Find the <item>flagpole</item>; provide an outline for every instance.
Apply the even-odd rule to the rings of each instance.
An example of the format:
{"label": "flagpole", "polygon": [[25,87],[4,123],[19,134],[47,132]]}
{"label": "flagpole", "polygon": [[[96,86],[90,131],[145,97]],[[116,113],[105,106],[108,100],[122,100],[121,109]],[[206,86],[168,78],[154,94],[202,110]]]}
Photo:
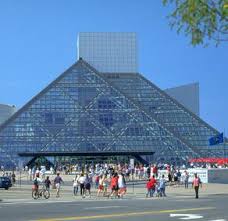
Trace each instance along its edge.
{"label": "flagpole", "polygon": [[226,148],[225,143],[226,145],[225,140],[225,128],[224,128],[223,141],[224,154],[224,158],[226,158]]}

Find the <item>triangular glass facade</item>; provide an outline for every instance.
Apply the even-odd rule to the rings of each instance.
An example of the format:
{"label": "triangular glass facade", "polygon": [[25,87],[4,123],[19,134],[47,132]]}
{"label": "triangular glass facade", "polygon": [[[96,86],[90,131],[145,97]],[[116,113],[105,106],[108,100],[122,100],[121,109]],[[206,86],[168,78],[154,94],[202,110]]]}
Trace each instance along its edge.
{"label": "triangular glass facade", "polygon": [[191,112],[182,105],[141,75],[132,73],[126,74],[122,74],[103,75],[108,81],[120,91],[124,93],[132,100],[145,110],[145,112],[162,124],[165,128],[179,137],[190,146],[195,151],[200,154],[201,157],[224,157],[225,153],[224,144],[217,145],[213,146],[209,146],[209,138],[210,138],[219,134],[219,132],[201,119],[198,116]]}
{"label": "triangular glass facade", "polygon": [[83,60],[79,60],[35,97],[30,101],[5,123],[0,128],[0,165],[4,165],[8,167],[16,166],[22,163],[26,163],[30,159],[17,157],[19,152],[71,151],[129,151],[140,150],[155,151],[155,156],[157,161],[171,162],[180,162],[189,158],[198,157],[204,154],[204,149],[197,145],[202,138],[202,146],[205,147],[205,143],[207,138],[217,132],[197,119],[169,97],[154,86],[140,75],[136,74],[101,74]]}

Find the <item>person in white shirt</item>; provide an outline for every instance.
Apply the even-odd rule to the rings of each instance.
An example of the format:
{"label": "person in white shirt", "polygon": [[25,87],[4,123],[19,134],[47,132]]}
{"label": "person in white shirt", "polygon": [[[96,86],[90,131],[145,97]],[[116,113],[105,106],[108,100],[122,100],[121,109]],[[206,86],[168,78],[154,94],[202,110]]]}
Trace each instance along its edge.
{"label": "person in white shirt", "polygon": [[53,174],[54,174],[54,170],[53,167],[50,167],[50,173]]}
{"label": "person in white shirt", "polygon": [[189,174],[185,169],[183,177],[185,188],[186,190],[188,188],[189,178]]}
{"label": "person in white shirt", "polygon": [[37,173],[36,176],[33,181],[34,189],[38,191],[39,189],[39,185],[44,181],[39,177],[39,173]]}
{"label": "person in white shirt", "polygon": [[99,197],[100,193],[104,191],[104,187],[105,175],[100,175],[99,178],[99,182],[97,194],[97,197]]}
{"label": "person in white shirt", "polygon": [[83,173],[82,173],[79,178],[78,180],[80,187],[80,194],[84,199],[85,195],[85,184],[86,178]]}
{"label": "person in white shirt", "polygon": [[78,179],[79,181],[79,175],[76,175],[73,181],[73,192],[74,196],[76,196],[78,192],[78,188],[79,184]]}
{"label": "person in white shirt", "polygon": [[32,171],[30,167],[28,171],[29,180],[32,181]]}
{"label": "person in white shirt", "polygon": [[118,195],[119,197],[123,197],[124,194],[126,194],[126,183],[124,175],[121,173],[119,173],[118,176],[118,189],[119,187]]}

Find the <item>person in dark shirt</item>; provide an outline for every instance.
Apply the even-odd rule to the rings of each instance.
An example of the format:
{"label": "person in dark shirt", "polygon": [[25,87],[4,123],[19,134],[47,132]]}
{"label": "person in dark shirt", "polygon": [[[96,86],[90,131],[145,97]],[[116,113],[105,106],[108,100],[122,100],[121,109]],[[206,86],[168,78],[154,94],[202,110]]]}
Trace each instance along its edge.
{"label": "person in dark shirt", "polygon": [[12,176],[12,180],[13,186],[16,182],[16,176],[13,170]]}
{"label": "person in dark shirt", "polygon": [[60,195],[60,187],[63,182],[62,178],[61,178],[59,173],[57,173],[57,175],[54,180],[54,182],[56,190],[56,197],[59,197]]}
{"label": "person in dark shirt", "polygon": [[46,190],[49,191],[50,191],[50,188],[51,182],[49,178],[49,176],[47,176],[44,182]]}

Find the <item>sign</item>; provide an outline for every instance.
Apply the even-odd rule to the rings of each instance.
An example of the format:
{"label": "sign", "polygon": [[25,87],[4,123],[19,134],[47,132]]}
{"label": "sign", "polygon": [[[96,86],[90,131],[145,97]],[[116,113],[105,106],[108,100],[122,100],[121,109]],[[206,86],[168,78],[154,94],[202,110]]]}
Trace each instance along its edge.
{"label": "sign", "polygon": [[[190,168],[185,170],[189,173],[189,182],[190,184],[193,180],[195,172],[196,174],[197,172],[197,174],[200,178],[203,184],[204,183],[208,183],[208,169],[194,168]],[[158,176],[161,177],[162,177],[163,174],[168,181],[168,171],[166,170],[159,170],[158,172]],[[181,178],[183,182],[183,177],[185,169],[181,169],[183,170],[180,170],[182,176]]]}
{"label": "sign", "polygon": [[[200,179],[202,183],[208,183],[208,169],[195,168],[191,168],[187,170],[189,174],[189,182],[193,182],[194,174],[197,173],[197,174]],[[181,170],[182,175],[184,171],[185,170]]]}
{"label": "sign", "polygon": [[131,169],[134,169],[134,159],[130,159],[130,165]]}
{"label": "sign", "polygon": [[[203,168],[190,168],[185,170],[190,174],[189,175],[189,182],[190,184],[193,180],[195,172],[200,178],[203,184],[204,183],[221,183],[228,184],[228,169],[226,168],[213,168],[209,169]],[[165,179],[168,180],[168,171],[166,170],[159,170],[158,172],[158,176],[161,177],[164,175]],[[182,176],[181,177],[181,181],[183,181],[184,171],[186,171],[183,169],[181,170],[180,171]]]}

